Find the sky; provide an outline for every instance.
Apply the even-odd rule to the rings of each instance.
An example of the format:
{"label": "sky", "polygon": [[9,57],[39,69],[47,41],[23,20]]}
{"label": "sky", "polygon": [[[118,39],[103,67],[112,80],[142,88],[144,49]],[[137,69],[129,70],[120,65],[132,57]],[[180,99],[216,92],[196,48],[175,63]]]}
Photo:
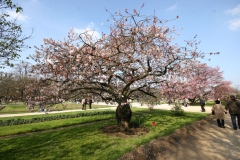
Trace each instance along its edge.
{"label": "sky", "polygon": [[[110,30],[106,24],[110,14],[120,10],[120,11],[124,12],[127,8],[129,12],[133,12],[134,9],[139,10],[144,2],[144,6],[141,10],[141,15],[156,15],[159,19],[168,20],[174,19],[178,15],[179,19],[172,21],[170,25],[175,25],[176,28],[184,28],[176,39],[180,45],[183,40],[191,40],[197,34],[197,40],[201,41],[198,47],[200,51],[208,53],[209,52],[220,52],[220,54],[212,56],[210,61],[206,60],[201,61],[213,67],[219,67],[221,72],[223,70],[223,76],[226,81],[231,81],[233,87],[240,88],[240,74],[239,70],[240,60],[240,1],[238,0],[144,0],[146,1],[140,0],[12,0],[23,8],[23,12],[17,16],[14,12],[7,12],[13,17],[18,16],[18,23],[21,24],[25,35],[30,35],[33,28],[32,38],[26,41],[26,44],[33,48],[25,50],[21,53],[21,59],[27,61],[26,58],[29,54],[33,54],[35,50],[34,46],[40,47],[43,43],[43,38],[51,38],[55,40],[64,40],[67,36],[70,29],[73,28],[77,31],[81,32],[85,29],[90,29],[95,30],[94,34],[98,37],[102,32],[106,33]],[[109,12],[105,12],[107,8]]]}

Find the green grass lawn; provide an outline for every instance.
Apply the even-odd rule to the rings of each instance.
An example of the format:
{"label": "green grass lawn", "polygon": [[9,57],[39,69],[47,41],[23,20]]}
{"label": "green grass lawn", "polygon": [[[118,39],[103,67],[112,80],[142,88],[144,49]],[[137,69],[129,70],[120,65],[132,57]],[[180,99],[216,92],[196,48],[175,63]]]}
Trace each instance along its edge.
{"label": "green grass lawn", "polygon": [[[7,114],[9,113],[14,114],[18,113],[33,112],[37,112],[39,111],[39,107],[35,107],[37,108],[33,109],[30,111],[26,108],[28,106],[21,102],[17,102],[19,103],[14,104],[16,103],[8,104],[4,104],[2,105],[7,106],[1,110],[0,109],[0,114]],[[69,102],[66,102],[65,105],[67,106],[64,110],[64,108],[61,104],[55,105],[51,107],[51,110],[54,111],[69,110],[82,109],[82,105],[81,104],[77,104]],[[92,109],[101,108],[110,108],[113,106],[104,105],[106,106],[97,105],[93,104],[92,107]],[[87,108],[88,110],[88,106],[87,104]],[[55,107],[58,106],[57,108]]]}
{"label": "green grass lawn", "polygon": [[[149,128],[151,130],[148,134],[130,138],[124,138],[109,136],[100,132],[100,128],[106,126],[116,124],[115,114],[100,115],[94,116],[74,118],[31,124],[27,124],[16,126],[4,126],[0,127],[0,135],[9,135],[23,133],[27,134],[16,137],[6,137],[0,136],[0,160],[6,160],[13,159],[18,160],[23,159],[40,160],[68,159],[75,160],[115,160],[122,156],[126,153],[141,145],[149,142],[154,139],[170,134],[175,130],[183,126],[206,117],[209,114],[197,113],[186,113],[182,116],[174,116],[170,111],[158,110],[149,111],[148,109],[133,109],[132,122],[138,123],[142,126]],[[51,129],[60,127],[62,126],[74,126],[70,128],[63,128],[56,130],[49,130]],[[47,130],[47,132],[42,132],[35,134],[29,134],[32,132],[38,130]],[[153,120],[157,124],[155,128],[151,124]],[[83,123],[85,125],[75,125]],[[92,123],[86,123],[88,122],[94,122]]]}

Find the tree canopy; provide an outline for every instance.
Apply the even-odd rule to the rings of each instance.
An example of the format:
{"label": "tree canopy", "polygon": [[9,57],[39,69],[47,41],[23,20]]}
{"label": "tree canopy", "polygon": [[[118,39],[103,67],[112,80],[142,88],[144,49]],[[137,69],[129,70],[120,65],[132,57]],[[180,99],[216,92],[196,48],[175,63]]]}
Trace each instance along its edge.
{"label": "tree canopy", "polygon": [[[160,89],[162,82],[169,80],[169,77],[188,77],[195,73],[191,71],[197,67],[196,63],[199,59],[203,58],[205,53],[198,51],[198,42],[195,35],[192,40],[186,40],[186,45],[183,47],[172,42],[178,36],[181,29],[171,28],[168,25],[169,20],[162,20],[155,16],[147,16],[141,15],[140,11],[134,10],[132,13],[127,10],[123,13],[119,11],[112,14],[110,12],[110,17],[107,21],[114,22],[109,25],[110,33],[102,33],[102,38],[96,39],[90,30],[80,34],[76,34],[72,28],[69,33],[67,39],[63,40],[44,39],[44,44],[40,47],[36,47],[36,54],[31,57],[38,63],[32,67],[32,74],[36,77],[36,81],[43,89],[52,86],[58,86],[53,92],[57,92],[59,97],[66,99],[79,96],[83,98],[87,96],[98,96],[105,100],[109,100],[114,99],[122,110],[116,113],[122,115],[124,121],[129,121],[129,117],[124,117],[127,113],[132,114],[126,110],[127,106],[122,104],[139,93],[140,95],[144,94],[150,96],[155,97],[153,90]],[[176,16],[175,20],[180,17]],[[48,92],[46,89],[46,97]]]}
{"label": "tree canopy", "polygon": [[112,14],[110,18],[114,22],[110,26],[110,34],[103,33],[101,39],[96,39],[87,31],[79,35],[72,30],[68,33],[68,38],[64,41],[49,39],[44,39],[44,45],[41,47],[36,47],[36,54],[33,58],[38,62],[33,68],[34,74],[40,74],[42,80],[55,82],[60,88],[61,95],[69,96],[67,95],[75,96],[79,94],[88,93],[100,96],[105,100],[113,98],[119,103],[123,102],[136,92],[141,92],[145,94],[152,95],[151,88],[156,88],[162,81],[166,81],[168,76],[181,76],[189,72],[189,66],[193,66],[196,59],[201,58],[204,53],[197,52],[197,44],[196,37],[192,40],[186,41],[186,46],[182,47],[171,43],[174,38],[173,35],[178,36],[177,29],[167,27],[168,21],[163,21],[154,16],[142,16],[135,9],[132,14],[125,10],[125,15],[119,12]]}
{"label": "tree canopy", "polygon": [[12,68],[13,64],[12,61],[20,57],[20,52],[24,49],[29,47],[24,42],[32,36],[24,36],[22,30],[21,25],[17,24],[17,19],[11,20],[7,10],[15,10],[17,14],[18,13],[22,12],[24,10],[19,6],[18,6],[11,1],[13,0],[0,0],[0,8],[1,12],[0,17],[0,66],[1,68],[5,66],[11,66]]}
{"label": "tree canopy", "polygon": [[223,72],[217,67],[211,67],[204,63],[196,63],[194,67],[191,70],[190,74],[185,74],[184,76],[180,77],[170,77],[169,80],[162,84],[161,87],[162,94],[166,96],[167,98],[175,100],[177,99],[181,99],[181,100],[187,97],[188,98],[192,100],[192,102],[196,102],[201,97],[203,97],[207,99],[213,99],[222,98],[228,94],[232,91],[231,83],[224,80],[223,75],[222,77]]}

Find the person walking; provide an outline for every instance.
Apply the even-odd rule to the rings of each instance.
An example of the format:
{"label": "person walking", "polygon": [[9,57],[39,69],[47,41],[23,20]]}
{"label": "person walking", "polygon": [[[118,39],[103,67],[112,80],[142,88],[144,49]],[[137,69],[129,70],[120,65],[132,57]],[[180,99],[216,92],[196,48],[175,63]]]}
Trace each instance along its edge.
{"label": "person walking", "polygon": [[172,101],[170,98],[168,101],[168,105],[171,105]]}
{"label": "person walking", "polygon": [[188,98],[185,97],[183,103],[185,107],[188,107],[189,102]]}
{"label": "person walking", "polygon": [[92,99],[89,99],[88,105],[89,103],[89,109],[92,109]]}
{"label": "person walking", "polygon": [[[234,95],[231,95],[230,98],[229,102],[228,100],[226,105],[225,108],[228,112],[229,110],[229,112],[231,119],[234,131],[235,130],[237,130],[237,125],[238,123],[238,127],[240,130],[240,102],[237,100],[236,99]],[[236,121],[237,118],[237,122]]]}
{"label": "person walking", "polygon": [[215,100],[215,106],[214,104],[211,110],[212,111],[214,111],[215,115],[215,119],[217,119],[218,128],[219,127],[225,128],[224,123],[224,115],[226,112],[225,108],[224,107],[220,102],[219,100]]}
{"label": "person walking", "polygon": [[205,112],[205,100],[202,98],[200,98],[200,104],[202,113],[203,112]]}
{"label": "person walking", "polygon": [[82,102],[82,110],[86,110],[86,99],[84,97],[81,102]]}

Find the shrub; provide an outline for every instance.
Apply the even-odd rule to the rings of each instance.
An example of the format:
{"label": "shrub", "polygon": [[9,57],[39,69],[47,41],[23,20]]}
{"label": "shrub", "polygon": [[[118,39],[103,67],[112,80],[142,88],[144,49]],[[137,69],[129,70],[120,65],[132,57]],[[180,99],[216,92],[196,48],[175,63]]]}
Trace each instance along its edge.
{"label": "shrub", "polygon": [[184,111],[181,106],[181,105],[176,104],[171,108],[171,112],[172,111],[174,115],[179,116],[183,116],[184,115]]}
{"label": "shrub", "polygon": [[101,112],[97,112],[83,113],[79,113],[71,115],[61,115],[53,116],[41,117],[29,119],[19,119],[21,118],[16,119],[4,120],[6,121],[0,120],[0,126],[18,125],[25,124],[33,123],[37,123],[47,121],[59,120],[62,119],[73,118],[87,116],[102,115],[107,114],[111,114],[115,112],[113,111],[103,111]]}

